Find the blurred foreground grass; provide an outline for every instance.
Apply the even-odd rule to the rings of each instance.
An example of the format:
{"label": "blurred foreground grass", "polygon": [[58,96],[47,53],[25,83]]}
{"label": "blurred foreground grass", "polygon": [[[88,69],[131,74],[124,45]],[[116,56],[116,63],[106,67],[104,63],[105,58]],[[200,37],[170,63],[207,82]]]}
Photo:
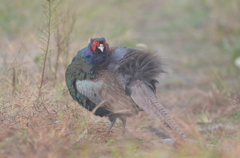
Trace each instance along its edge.
{"label": "blurred foreground grass", "polygon": [[[107,0],[101,1],[92,0],[88,1],[78,1],[74,0],[64,1],[59,5],[56,15],[70,21],[76,16],[76,21],[69,42],[69,48],[61,54],[59,61],[58,80],[54,81],[55,65],[57,50],[56,28],[53,29],[50,48],[51,52],[49,56],[47,68],[42,91],[43,95],[38,99],[38,89],[41,78],[41,45],[38,39],[39,29],[46,27],[43,5],[46,1],[15,0],[11,1],[3,0],[0,6],[0,31],[1,63],[0,70],[1,74],[0,105],[0,154],[4,157],[237,157],[240,151],[239,132],[239,109],[240,69],[234,65],[234,60],[240,56],[240,24],[239,19],[240,5],[238,0],[209,0],[199,1],[195,0],[167,1],[163,0],[141,1],[111,1]],[[64,77],[66,65],[81,47],[86,46],[90,37],[101,36],[105,37],[111,46],[124,46],[133,47],[140,43],[147,45],[149,49],[157,50],[164,59],[168,73],[161,78],[158,93],[159,99],[183,128],[189,137],[207,143],[212,143],[218,145],[217,147],[208,147],[191,144],[178,149],[162,144],[157,136],[142,127],[155,123],[143,113],[129,120],[127,128],[128,132],[126,136],[121,136],[121,124],[117,124],[112,134],[104,136],[108,123],[106,118],[99,118],[87,112],[71,99],[66,89]],[[59,21],[64,37],[64,21]],[[69,58],[65,58],[66,53],[69,53]]]}

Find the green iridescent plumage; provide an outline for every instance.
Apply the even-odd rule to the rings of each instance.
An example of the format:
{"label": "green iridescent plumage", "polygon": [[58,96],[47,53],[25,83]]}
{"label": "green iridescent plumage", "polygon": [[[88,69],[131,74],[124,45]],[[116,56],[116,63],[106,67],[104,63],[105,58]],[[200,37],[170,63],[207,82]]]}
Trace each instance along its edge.
{"label": "green iridescent plumage", "polygon": [[[87,50],[87,47],[86,47],[82,49],[81,49],[73,59],[71,63],[67,68],[65,75],[65,78],[68,89],[70,94],[74,100],[75,100],[85,108],[91,111],[97,106],[86,97],[79,93],[76,89],[75,84],[76,80],[87,80],[87,79],[91,80],[97,77],[96,71],[102,67],[97,67],[96,65],[92,65],[87,62],[84,58],[84,54]],[[102,108],[99,108],[96,112],[95,114],[102,117],[103,116],[105,116],[110,112]]]}

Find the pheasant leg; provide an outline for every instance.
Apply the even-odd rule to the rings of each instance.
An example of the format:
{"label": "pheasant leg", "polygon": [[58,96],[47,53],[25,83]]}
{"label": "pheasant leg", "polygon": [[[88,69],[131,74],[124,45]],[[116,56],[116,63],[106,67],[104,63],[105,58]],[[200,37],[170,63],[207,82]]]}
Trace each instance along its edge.
{"label": "pheasant leg", "polygon": [[125,131],[126,127],[125,129],[126,125],[126,117],[119,117],[122,122],[122,128],[123,126],[122,134],[125,134]]}
{"label": "pheasant leg", "polygon": [[109,119],[111,122],[110,127],[109,125],[108,130],[106,134],[108,135],[110,133],[113,126],[116,121],[117,117],[109,117]]}

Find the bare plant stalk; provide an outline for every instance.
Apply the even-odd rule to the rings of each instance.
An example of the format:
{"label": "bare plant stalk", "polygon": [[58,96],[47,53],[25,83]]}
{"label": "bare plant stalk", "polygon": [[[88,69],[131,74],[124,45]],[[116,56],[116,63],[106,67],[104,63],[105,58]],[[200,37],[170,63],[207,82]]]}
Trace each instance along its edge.
{"label": "bare plant stalk", "polygon": [[[47,72],[52,72],[52,62],[50,56],[51,51],[50,51],[48,56],[47,59],[48,63],[48,67],[49,71]],[[51,79],[53,79],[51,78],[53,77],[48,74]],[[47,65],[47,64],[46,63],[46,65]]]}
{"label": "bare plant stalk", "polygon": [[43,65],[42,71],[41,80],[39,88],[39,95],[41,95],[41,91],[43,84],[45,72],[46,63],[49,52],[49,48],[51,35],[51,30],[52,14],[52,5],[51,0],[48,0],[47,2],[48,4],[48,8],[47,6],[48,11],[47,11],[46,15],[48,19],[47,28],[47,35],[46,48],[44,52]]}
{"label": "bare plant stalk", "polygon": [[[64,53],[66,54],[65,62],[66,61],[70,61],[68,60],[69,58],[69,44],[70,36],[73,30],[74,26],[76,22],[76,15],[73,15],[72,17],[71,15],[72,19],[69,30],[69,37],[68,35],[65,44],[66,42],[65,51]],[[66,68],[68,63],[64,64],[66,65],[65,68]]]}
{"label": "bare plant stalk", "polygon": [[16,75],[15,68],[13,68],[13,72],[12,83],[12,95],[14,95],[16,86]]}
{"label": "bare plant stalk", "polygon": [[61,38],[60,35],[59,25],[57,28],[57,36],[56,34],[57,38],[56,36],[57,44],[57,55],[55,65],[54,81],[54,87],[56,85],[57,79],[57,74],[59,63],[60,53],[61,55],[62,49],[61,43],[62,45],[62,43],[60,39]]}
{"label": "bare plant stalk", "polygon": [[69,48],[69,42],[72,31],[76,21],[76,16],[69,13],[69,9],[68,11],[67,14],[68,15],[59,20],[62,20],[61,25],[57,25],[56,39],[57,43],[57,54],[55,64],[54,82],[54,86],[56,85],[57,81],[57,74],[59,67],[59,60],[62,53],[67,54],[68,54]]}

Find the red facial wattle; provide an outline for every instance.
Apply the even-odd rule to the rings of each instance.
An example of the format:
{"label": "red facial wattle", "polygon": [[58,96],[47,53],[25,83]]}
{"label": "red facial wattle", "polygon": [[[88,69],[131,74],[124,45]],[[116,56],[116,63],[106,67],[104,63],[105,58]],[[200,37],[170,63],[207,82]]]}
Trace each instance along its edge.
{"label": "red facial wattle", "polygon": [[108,51],[108,44],[107,46],[105,38],[103,44],[104,46],[106,51]]}
{"label": "red facial wattle", "polygon": [[100,44],[98,40],[93,40],[93,42],[92,46],[91,46],[93,51],[96,51],[97,46],[100,46]]}
{"label": "red facial wattle", "polygon": [[96,51],[96,45],[95,44],[91,46],[93,51]]}
{"label": "red facial wattle", "polygon": [[108,45],[105,44],[104,46],[106,51],[108,51]]}

